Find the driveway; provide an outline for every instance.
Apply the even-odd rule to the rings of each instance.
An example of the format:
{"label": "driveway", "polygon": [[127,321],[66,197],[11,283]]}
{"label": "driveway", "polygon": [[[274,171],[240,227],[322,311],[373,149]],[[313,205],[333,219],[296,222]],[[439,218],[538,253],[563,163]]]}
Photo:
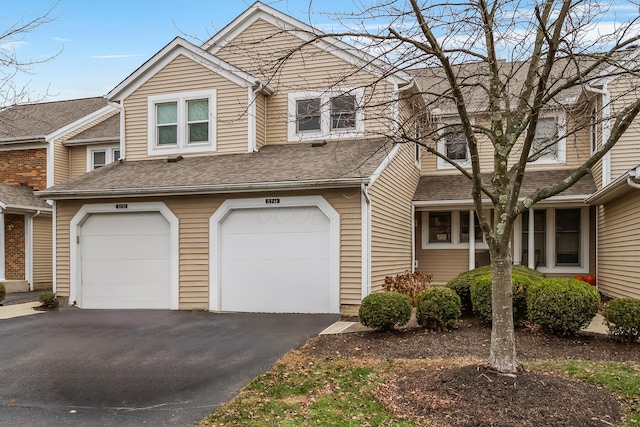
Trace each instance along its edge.
{"label": "driveway", "polygon": [[34,316],[0,320],[0,426],[65,426],[192,425],[233,396],[254,377],[269,369],[285,353],[299,346],[310,336],[317,333],[337,319],[336,315],[257,314],[221,314],[202,312],[186,312],[123,310],[83,310],[70,308]]}

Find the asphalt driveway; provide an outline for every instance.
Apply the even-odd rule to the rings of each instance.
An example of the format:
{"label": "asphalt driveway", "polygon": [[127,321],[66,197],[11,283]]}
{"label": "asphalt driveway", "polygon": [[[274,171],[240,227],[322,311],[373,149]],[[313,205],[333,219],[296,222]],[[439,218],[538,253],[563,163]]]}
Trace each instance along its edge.
{"label": "asphalt driveway", "polygon": [[44,314],[0,321],[0,426],[65,426],[192,425],[233,396],[255,376],[269,369],[280,357],[332,323],[338,316],[332,315],[258,314],[219,314],[215,313],[123,310],[81,310],[72,308]]}

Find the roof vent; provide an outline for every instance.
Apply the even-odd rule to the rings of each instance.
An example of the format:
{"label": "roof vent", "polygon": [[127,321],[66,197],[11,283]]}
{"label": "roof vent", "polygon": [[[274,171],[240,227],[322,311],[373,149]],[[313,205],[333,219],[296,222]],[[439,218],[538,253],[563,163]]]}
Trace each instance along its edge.
{"label": "roof vent", "polygon": [[175,163],[183,159],[183,157],[182,155],[178,155],[174,157],[168,157],[167,159],[167,163]]}
{"label": "roof vent", "polygon": [[325,140],[321,141],[312,142],[311,147],[321,147],[326,145],[327,143],[327,141]]}

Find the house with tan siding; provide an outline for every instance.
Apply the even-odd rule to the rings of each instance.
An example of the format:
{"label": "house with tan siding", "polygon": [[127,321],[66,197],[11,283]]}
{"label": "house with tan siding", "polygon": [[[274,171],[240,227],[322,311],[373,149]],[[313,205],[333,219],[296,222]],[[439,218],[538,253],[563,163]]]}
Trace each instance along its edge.
{"label": "house with tan siding", "polygon": [[9,292],[51,288],[53,283],[52,206],[34,196],[33,191],[43,190],[57,182],[62,182],[87,171],[87,156],[85,147],[78,150],[83,152],[82,167],[77,161],[75,166],[82,170],[72,170],[69,150],[64,145],[64,141],[87,126],[91,126],[102,119],[103,115],[113,114],[116,110],[108,106],[102,97],[62,101],[14,105],[0,110],[0,280]]}
{"label": "house with tan siding", "polygon": [[[420,135],[423,117],[413,113],[428,109],[429,125],[438,127],[437,148],[464,168],[469,167],[469,154],[456,126],[455,111],[448,105],[434,106],[420,88],[435,92],[442,79],[436,69],[403,72],[336,39],[318,36],[319,31],[258,1],[200,47],[176,37],[106,95],[106,107],[57,139],[50,156],[59,167],[38,197],[51,201],[53,218],[54,288],[58,296],[81,308],[134,308],[223,311],[333,313],[354,314],[365,295],[381,290],[386,276],[412,271],[432,272],[434,284],[442,285],[459,273],[489,263],[488,250],[475,216],[470,182],[451,165],[411,144],[399,143],[399,125],[408,123]],[[638,147],[632,135],[573,187],[532,207],[517,219],[512,245],[512,260],[554,276],[598,275],[602,291],[616,297],[631,286],[628,282],[613,283],[613,271],[638,265],[637,258],[618,256],[635,241],[624,233],[627,228],[637,226],[635,188],[640,173],[629,169],[628,151]],[[607,128],[605,117],[597,117],[598,126],[588,126],[584,111],[603,103],[603,88],[564,92],[544,113],[539,125],[540,141],[558,138],[527,167],[522,193],[561,180],[591,155]],[[483,179],[491,179],[493,155],[490,141],[479,141]],[[470,97],[475,123],[488,122],[483,94]],[[604,177],[611,173],[623,174],[611,182]]]}

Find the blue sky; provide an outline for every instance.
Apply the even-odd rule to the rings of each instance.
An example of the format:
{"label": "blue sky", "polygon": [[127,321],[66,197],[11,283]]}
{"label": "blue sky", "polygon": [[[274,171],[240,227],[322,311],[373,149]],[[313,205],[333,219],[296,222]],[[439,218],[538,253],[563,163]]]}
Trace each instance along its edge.
{"label": "blue sky", "polygon": [[[252,4],[252,0],[77,0],[53,0],[1,0],[0,15],[0,31],[23,19],[29,19],[43,14],[54,5],[53,20],[12,43],[17,55],[24,60],[39,60],[57,54],[53,59],[33,67],[30,74],[16,77],[16,84],[21,87],[27,85],[32,100],[40,100],[46,95],[46,100],[56,100],[104,95],[176,36],[182,36],[196,44],[207,39],[230,22]],[[355,11],[355,4],[368,5],[368,0],[311,0],[313,11],[322,12],[311,15],[311,23],[320,28],[332,27],[337,23],[330,13]],[[614,5],[599,24],[608,31],[613,27],[613,21],[638,17],[637,0],[612,0]],[[263,0],[263,2],[305,22],[309,22],[308,11],[310,0]]]}
{"label": "blue sky", "polygon": [[[104,95],[176,36],[182,36],[198,45],[197,39],[205,40],[230,22],[252,4],[254,0],[111,0],[107,1],[89,0],[60,0],[53,12],[54,20],[26,35],[12,44],[20,58],[38,60],[60,52],[56,57],[47,62],[34,66],[29,75],[19,76],[16,80],[20,86],[28,83],[32,99],[39,99],[48,92],[47,100],[56,100]],[[29,19],[43,14],[55,4],[55,0],[2,0],[0,11],[0,29],[4,28],[22,19]],[[263,2],[308,23],[307,9],[310,0],[267,0]],[[314,10],[336,11],[336,2],[329,0],[313,0]],[[312,22],[320,26],[331,23],[331,18],[323,15],[315,15]],[[343,2],[347,7],[351,2]]]}

